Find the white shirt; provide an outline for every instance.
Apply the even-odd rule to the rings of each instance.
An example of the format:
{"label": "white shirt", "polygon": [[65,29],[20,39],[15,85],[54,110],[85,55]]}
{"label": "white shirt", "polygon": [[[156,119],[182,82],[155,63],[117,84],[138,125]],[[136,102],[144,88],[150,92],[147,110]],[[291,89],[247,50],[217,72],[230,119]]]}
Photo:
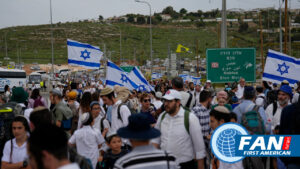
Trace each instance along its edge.
{"label": "white shirt", "polygon": [[[189,99],[190,95],[191,94],[184,91],[179,91],[182,97],[181,102],[182,105],[185,106],[186,106],[187,103]],[[190,106],[188,108],[191,110],[193,107],[194,106],[193,103],[195,103],[195,99],[192,93],[192,98],[190,104]]]}
{"label": "white shirt", "polygon": [[151,141],[152,142],[160,145],[161,149],[165,150],[174,154],[178,164],[190,161],[194,159],[202,159],[206,156],[205,147],[203,139],[202,130],[198,118],[194,114],[190,113],[189,116],[189,130],[190,134],[188,134],[184,125],[184,110],[181,106],[179,112],[173,117],[168,114],[167,113],[161,123],[162,113],[159,117],[155,127],[161,131],[161,136]]}
{"label": "white shirt", "polygon": [[200,104],[200,93],[202,92],[198,92],[196,90],[194,95],[195,97],[195,106],[201,105]]}
{"label": "white shirt", "polygon": [[265,94],[263,93],[262,93],[258,95],[255,101],[255,104],[260,107],[263,107],[264,105],[264,99],[262,98],[265,98]]}
{"label": "white shirt", "polygon": [[99,157],[98,145],[100,145],[105,142],[105,141],[100,132],[98,129],[95,129],[90,126],[84,126],[80,129],[75,131],[75,132],[68,141],[72,144],[76,144],[77,152],[81,155],[87,158],[91,159],[92,163],[94,168],[96,168],[97,161]]}
{"label": "white shirt", "polygon": [[[93,128],[95,128],[99,130],[99,131],[103,130],[101,128],[101,120],[104,116],[101,114],[100,114],[94,119],[94,123]],[[110,125],[107,119],[104,119],[103,122],[103,127],[106,128],[110,129]]]}
{"label": "white shirt", "polygon": [[80,169],[80,168],[77,163],[73,163],[69,164],[62,166],[56,169]]}
{"label": "white shirt", "polygon": [[284,107],[281,107],[277,101],[277,109],[274,116],[273,113],[273,104],[271,104],[266,108],[265,112],[267,117],[267,121],[270,125],[271,122],[271,129],[274,130],[277,125],[280,125],[281,114],[282,110]]}
{"label": "white shirt", "polygon": [[158,109],[162,106],[162,103],[163,105],[162,101],[158,100],[155,99],[153,103],[153,104],[157,110]]}
{"label": "white shirt", "polygon": [[240,87],[242,86],[239,84],[238,85],[238,89],[236,93],[235,93],[239,100],[240,99],[243,97],[244,90],[244,87]]}
{"label": "white shirt", "polygon": [[119,119],[118,118],[118,106],[122,103],[121,100],[118,100],[113,106],[112,104],[111,120],[111,125],[110,132],[114,132],[116,133],[119,128],[124,127],[128,125],[128,118],[131,114],[131,113],[127,106],[121,106],[120,109],[120,113],[122,121]]}
{"label": "white shirt", "polygon": [[27,150],[27,142],[26,142],[21,146],[20,147],[16,144],[16,140],[15,138],[12,140],[13,144],[13,148],[12,157],[10,161],[11,145],[11,140],[10,140],[6,142],[4,147],[2,161],[16,163],[24,161],[26,159],[28,159]]}
{"label": "white shirt", "polygon": [[294,94],[292,99],[292,103],[297,103],[299,98],[299,93],[297,92],[295,93]]}

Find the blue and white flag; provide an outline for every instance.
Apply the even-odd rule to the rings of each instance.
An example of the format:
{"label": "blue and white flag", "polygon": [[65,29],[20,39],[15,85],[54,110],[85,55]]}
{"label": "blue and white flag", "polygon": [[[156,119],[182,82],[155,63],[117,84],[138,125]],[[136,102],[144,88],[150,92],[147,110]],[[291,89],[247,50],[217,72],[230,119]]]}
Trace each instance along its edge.
{"label": "blue and white flag", "polygon": [[130,75],[128,75],[131,80],[136,84],[138,85],[137,91],[146,92],[154,91],[154,89],[148,82],[138,68],[138,67],[135,66],[129,74]]}
{"label": "blue and white flag", "polygon": [[159,73],[153,72],[151,76],[152,80],[159,79],[163,76]]}
{"label": "blue and white flag", "polygon": [[117,65],[110,61],[108,61],[107,64],[106,80],[106,84],[107,86],[112,88],[116,85],[127,87],[130,90],[137,89],[138,87],[138,85],[136,84],[129,78],[127,73],[117,66]]}
{"label": "blue and white flag", "polygon": [[201,85],[201,77],[196,77],[192,76],[191,79],[192,77],[192,82],[196,85]]}
{"label": "blue and white flag", "polygon": [[263,80],[268,81],[281,84],[280,83],[284,80],[285,80],[289,81],[290,85],[294,85],[298,81],[300,81],[300,75],[299,77],[300,67],[300,60],[287,55],[282,53],[271,50],[269,50],[268,53],[264,70],[263,76]]}
{"label": "blue and white flag", "polygon": [[100,67],[100,61],[102,57],[103,53],[100,49],[99,47],[94,46],[87,44],[75,41],[69,39],[67,40],[68,52],[68,64],[73,65],[84,67],[88,69],[99,69]]}

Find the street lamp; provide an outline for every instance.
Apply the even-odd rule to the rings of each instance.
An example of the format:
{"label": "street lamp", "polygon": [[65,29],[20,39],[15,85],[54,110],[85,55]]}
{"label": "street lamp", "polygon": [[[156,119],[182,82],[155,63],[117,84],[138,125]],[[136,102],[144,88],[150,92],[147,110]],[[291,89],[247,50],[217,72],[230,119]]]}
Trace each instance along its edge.
{"label": "street lamp", "polygon": [[135,2],[144,3],[148,5],[150,10],[150,51],[151,65],[151,74],[152,76],[153,68],[153,63],[152,48],[152,28],[151,13],[151,7],[150,3],[146,2],[148,1],[135,0]]}

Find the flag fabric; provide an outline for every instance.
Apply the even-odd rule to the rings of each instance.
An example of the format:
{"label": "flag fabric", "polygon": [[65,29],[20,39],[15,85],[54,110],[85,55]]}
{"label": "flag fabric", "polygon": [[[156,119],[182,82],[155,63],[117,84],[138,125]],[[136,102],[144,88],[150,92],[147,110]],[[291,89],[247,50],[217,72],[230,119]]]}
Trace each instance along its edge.
{"label": "flag fabric", "polygon": [[150,85],[141,72],[138,68],[138,67],[135,66],[129,74],[128,76],[137,86],[138,84],[137,91],[146,92],[154,91],[154,88]]}
{"label": "flag fabric", "polygon": [[300,75],[299,77],[300,67],[300,59],[297,59],[282,53],[271,50],[269,50],[268,53],[264,70],[263,76],[263,80],[268,81],[270,81],[274,83],[278,83],[280,84],[283,80],[287,80],[292,86],[298,82],[296,81],[300,81]]}
{"label": "flag fabric", "polygon": [[111,61],[107,61],[107,65],[106,80],[106,84],[107,86],[112,88],[116,85],[127,87],[130,90],[137,89],[138,87],[138,85],[133,82],[128,76],[127,72],[124,71]]}
{"label": "flag fabric", "polygon": [[201,77],[196,77],[192,76],[191,78],[193,83],[196,85],[200,85],[201,83]]}
{"label": "flag fabric", "polygon": [[152,80],[159,79],[163,76],[159,73],[153,72],[151,76]]}
{"label": "flag fabric", "polygon": [[90,69],[99,69],[100,67],[100,61],[102,57],[103,53],[100,49],[99,47],[88,44],[83,43],[68,39],[67,41],[68,51],[68,64],[73,65],[84,67]]}
{"label": "flag fabric", "polygon": [[182,53],[189,52],[189,48],[182,46],[184,45],[178,44],[176,51],[176,53]]}

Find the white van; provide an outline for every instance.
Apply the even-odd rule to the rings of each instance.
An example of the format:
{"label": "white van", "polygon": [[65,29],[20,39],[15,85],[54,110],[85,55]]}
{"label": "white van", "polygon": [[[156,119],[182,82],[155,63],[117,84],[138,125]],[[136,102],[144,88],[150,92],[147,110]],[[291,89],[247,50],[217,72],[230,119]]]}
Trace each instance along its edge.
{"label": "white van", "polygon": [[15,87],[13,86],[20,87],[25,87],[26,83],[26,72],[24,70],[14,69],[6,69],[0,68],[0,92],[4,92],[4,88],[7,84],[11,88]]}

